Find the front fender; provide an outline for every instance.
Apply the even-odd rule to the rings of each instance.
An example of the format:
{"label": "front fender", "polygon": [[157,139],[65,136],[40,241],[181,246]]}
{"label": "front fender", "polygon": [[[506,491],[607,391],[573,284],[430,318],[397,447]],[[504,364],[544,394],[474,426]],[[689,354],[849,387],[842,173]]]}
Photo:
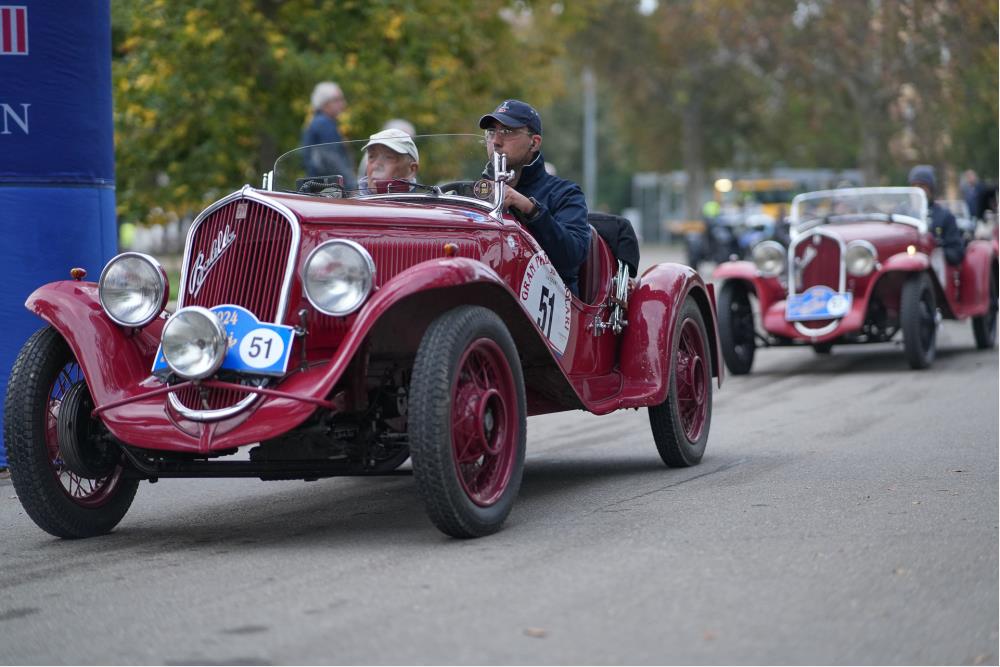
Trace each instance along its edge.
{"label": "front fender", "polygon": [[[296,392],[319,398],[326,396],[334,386],[364,342],[386,315],[399,304],[422,293],[431,294],[461,286],[487,286],[508,295],[510,304],[516,304],[516,297],[499,275],[485,264],[468,258],[441,258],[420,263],[396,275],[372,296],[360,311],[349,332],[340,344],[324,372],[312,374],[308,382],[299,381]],[[414,347],[406,337],[423,331],[413,323],[420,318],[416,316],[399,322],[401,328],[395,328],[396,343],[401,347]],[[431,306],[421,302],[421,316],[426,315]],[[524,313],[518,310],[521,318],[526,320]],[[536,344],[541,338],[535,334]]]}
{"label": "front fender", "polygon": [[918,252],[911,254],[904,252],[892,255],[882,262],[880,268],[880,273],[882,274],[894,271],[911,272],[918,272],[930,269],[930,260],[928,255],[922,252]]}
{"label": "front fender", "polygon": [[[164,411],[162,394],[106,410],[101,416],[114,435],[125,442],[158,449],[207,453],[241,446],[274,437],[296,427],[314,413],[317,405],[293,397],[326,398],[345,372],[368,338],[388,313],[413,312],[405,302],[430,309],[426,302],[418,300],[421,295],[433,296],[462,291],[467,296],[492,290],[493,301],[505,295],[517,307],[514,295],[498,275],[485,264],[465,258],[445,258],[421,263],[395,276],[373,294],[359,312],[346,335],[328,362],[302,371],[292,372],[272,388],[289,396],[266,397],[254,410],[220,422],[192,422],[185,420],[176,425]],[[123,343],[122,334],[105,327],[96,338],[100,339],[106,334],[114,337],[97,351],[86,365],[118,363],[123,359],[130,370],[131,396],[159,387],[138,382],[148,377],[158,338],[151,341],[147,362],[142,354],[138,365],[133,353],[122,355],[118,349]],[[403,338],[413,321],[404,320],[393,332]],[[108,402],[94,396],[98,408]],[[534,334],[535,345],[542,345],[538,334]],[[101,394],[109,401],[112,394]],[[519,318],[528,321],[522,311]]]}
{"label": "front fender", "polygon": [[753,282],[759,278],[759,273],[754,263],[749,261],[730,261],[719,264],[715,269],[712,276],[713,281],[719,281],[729,279],[739,279]]}
{"label": "front fender", "polygon": [[149,376],[164,320],[158,318],[141,330],[127,329],[111,321],[100,305],[97,284],[92,282],[58,281],[41,286],[29,296],[25,304],[26,308],[50,324],[66,341],[80,365],[96,406],[125,398],[134,394],[136,384]]}
{"label": "front fender", "polygon": [[627,383],[649,388],[645,405],[661,404],[666,398],[669,388],[671,354],[674,332],[678,315],[687,297],[691,294],[701,310],[708,335],[713,373],[721,383],[722,375],[714,299],[698,273],[689,267],[673,264],[661,264],[650,268],[643,274],[639,288],[629,297],[628,324],[623,335],[621,349],[621,369]]}
{"label": "front fender", "polygon": [[785,298],[787,293],[785,288],[776,276],[762,276],[752,261],[730,261],[718,265],[713,273],[712,279],[718,285],[726,281],[735,280],[742,281],[749,284],[759,300],[762,313],[766,311],[775,302]]}

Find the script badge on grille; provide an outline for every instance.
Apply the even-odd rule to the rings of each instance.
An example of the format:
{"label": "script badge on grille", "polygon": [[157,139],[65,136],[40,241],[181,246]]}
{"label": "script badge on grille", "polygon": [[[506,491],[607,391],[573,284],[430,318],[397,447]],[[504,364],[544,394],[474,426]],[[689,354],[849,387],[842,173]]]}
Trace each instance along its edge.
{"label": "script badge on grille", "polygon": [[200,290],[209,272],[225,251],[230,247],[237,237],[228,224],[224,230],[219,231],[216,238],[212,240],[209,257],[206,261],[203,251],[199,252],[192,270],[188,289],[189,295],[196,296]]}

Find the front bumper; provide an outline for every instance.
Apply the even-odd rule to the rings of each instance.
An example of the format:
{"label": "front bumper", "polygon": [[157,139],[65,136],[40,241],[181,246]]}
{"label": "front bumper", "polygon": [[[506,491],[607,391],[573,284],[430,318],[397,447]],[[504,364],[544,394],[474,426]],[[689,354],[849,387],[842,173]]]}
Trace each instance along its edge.
{"label": "front bumper", "polygon": [[867,310],[867,299],[859,299],[856,295],[849,312],[840,319],[815,322],[791,322],[785,319],[786,300],[777,301],[771,304],[763,315],[762,326],[767,333],[777,337],[789,339],[793,341],[812,344],[833,341],[845,335],[860,331],[864,323]]}

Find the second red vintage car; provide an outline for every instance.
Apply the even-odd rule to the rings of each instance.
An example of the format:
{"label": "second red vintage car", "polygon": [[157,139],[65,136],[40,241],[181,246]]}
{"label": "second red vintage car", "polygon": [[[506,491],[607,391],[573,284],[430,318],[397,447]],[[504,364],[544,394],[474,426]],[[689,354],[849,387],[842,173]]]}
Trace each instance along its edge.
{"label": "second red vintage car", "polygon": [[481,136],[420,137],[420,181],[370,184],[362,191],[344,189],[344,175],[305,176],[302,151],[283,156],[260,190],[246,186],[206,208],[194,221],[187,239],[176,311],[167,312],[168,278],[155,258],[129,251],[110,260],[97,282],[70,280],[45,285],[31,294],[26,306],[47,323],[26,342],[11,373],[5,408],[5,438],[15,490],[27,513],[41,528],[58,537],[86,537],[110,531],[125,516],[141,480],[175,477],[254,477],[271,480],[391,474],[410,457],[416,484],[432,522],[449,535],[473,538],[499,530],[519,490],[526,455],[526,416],[568,410],[605,414],[624,408],[647,407],[655,445],[668,467],[698,464],[711,428],[713,378],[722,378],[712,289],[691,269],[670,263],[652,267],[636,281],[596,232],[580,276],[580,297],[570,293],[533,237],[500,207],[508,179],[503,156],[496,155],[490,180],[479,176],[486,156]]}
{"label": "second red vintage car", "polygon": [[962,264],[949,266],[928,227],[926,194],[914,187],[847,188],[797,195],[791,206],[791,241],[788,249],[770,240],[754,247],[752,261],[719,264],[713,278],[721,283],[718,308],[721,345],[727,368],[736,375],[750,372],[757,345],[811,345],[819,354],[829,353],[833,345],[887,342],[902,333],[905,355],[911,368],[929,367],[936,354],[936,332],[940,319],[971,319],[975,344],[981,349],[996,345],[998,256],[996,241],[974,240],[968,243]]}

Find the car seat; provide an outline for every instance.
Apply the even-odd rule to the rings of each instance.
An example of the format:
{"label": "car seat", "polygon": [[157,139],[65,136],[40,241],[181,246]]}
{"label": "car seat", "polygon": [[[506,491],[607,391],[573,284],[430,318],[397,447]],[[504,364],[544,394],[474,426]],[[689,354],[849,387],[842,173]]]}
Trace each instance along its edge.
{"label": "car seat", "polygon": [[601,298],[603,292],[602,287],[609,282],[612,275],[611,267],[614,263],[613,257],[609,247],[596,230],[591,226],[590,242],[586,258],[579,268],[578,283],[579,299],[588,304],[592,304]]}

